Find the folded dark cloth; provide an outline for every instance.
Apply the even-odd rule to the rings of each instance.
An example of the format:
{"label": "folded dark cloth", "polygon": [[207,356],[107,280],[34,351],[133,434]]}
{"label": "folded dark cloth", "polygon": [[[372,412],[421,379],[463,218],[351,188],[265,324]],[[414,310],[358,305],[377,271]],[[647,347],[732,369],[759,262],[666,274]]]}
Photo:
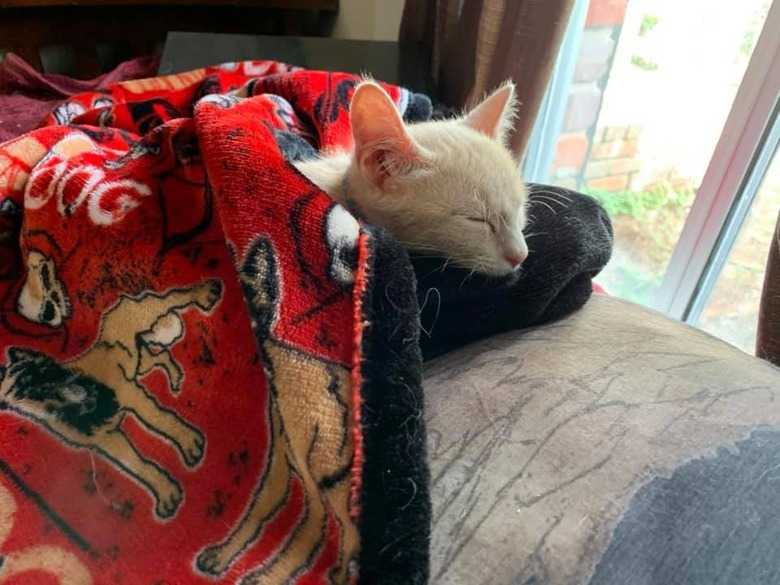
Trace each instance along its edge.
{"label": "folded dark cloth", "polygon": [[592,279],[602,270],[610,259],[613,246],[613,232],[609,217],[603,207],[593,198],[564,188],[530,184],[529,221],[526,233],[530,254],[514,278],[499,281],[483,277],[447,263],[445,259],[433,259],[412,254],[411,258],[418,281],[418,298],[421,308],[421,348],[425,359],[430,359],[473,341],[505,331],[538,325],[564,316],[581,307],[590,297],[593,291]]}

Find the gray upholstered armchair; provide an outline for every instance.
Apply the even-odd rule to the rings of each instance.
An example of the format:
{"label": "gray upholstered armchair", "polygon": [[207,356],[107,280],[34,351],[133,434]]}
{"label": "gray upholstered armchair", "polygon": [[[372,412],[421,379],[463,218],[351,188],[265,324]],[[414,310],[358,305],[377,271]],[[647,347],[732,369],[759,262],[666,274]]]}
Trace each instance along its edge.
{"label": "gray upholstered armchair", "polygon": [[780,444],[780,369],[668,317],[615,298],[595,296],[582,309],[557,323],[489,338],[428,363],[425,384],[433,499],[432,582],[454,584],[564,583],[623,584],[711,583],[760,584],[777,569]]}

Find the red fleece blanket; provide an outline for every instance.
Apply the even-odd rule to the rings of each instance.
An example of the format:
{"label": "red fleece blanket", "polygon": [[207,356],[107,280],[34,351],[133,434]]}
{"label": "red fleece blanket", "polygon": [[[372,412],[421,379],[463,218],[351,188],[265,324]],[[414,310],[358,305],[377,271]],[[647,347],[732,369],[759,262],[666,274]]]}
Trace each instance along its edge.
{"label": "red fleece blanket", "polygon": [[[120,83],[72,98],[57,108],[40,128],[0,146],[0,460],[0,581],[19,583],[239,583],[425,582],[429,509],[421,407],[417,312],[412,269],[400,248],[381,231],[362,225],[300,175],[284,158],[292,152],[350,146],[347,106],[357,78],[346,74],[306,71],[273,62],[245,62],[172,76]],[[415,96],[398,87],[384,86],[404,113]],[[392,285],[392,309],[377,317],[374,313]]]}

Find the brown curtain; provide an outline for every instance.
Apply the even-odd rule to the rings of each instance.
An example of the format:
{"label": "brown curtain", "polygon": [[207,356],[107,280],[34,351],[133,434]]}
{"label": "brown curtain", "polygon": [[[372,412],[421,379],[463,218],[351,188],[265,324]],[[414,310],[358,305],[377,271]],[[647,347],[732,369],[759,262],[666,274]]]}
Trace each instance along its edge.
{"label": "brown curtain", "polygon": [[780,367],[780,215],[778,215],[774,236],[770,246],[762,294],[758,321],[756,351],[756,355]]}
{"label": "brown curtain", "polygon": [[537,114],[542,101],[575,0],[406,0],[400,31],[400,39],[421,42],[430,48],[432,53],[432,74],[440,101],[454,107],[471,107],[487,93],[509,77],[515,81],[520,105],[519,114],[511,146],[519,159],[524,155]]}

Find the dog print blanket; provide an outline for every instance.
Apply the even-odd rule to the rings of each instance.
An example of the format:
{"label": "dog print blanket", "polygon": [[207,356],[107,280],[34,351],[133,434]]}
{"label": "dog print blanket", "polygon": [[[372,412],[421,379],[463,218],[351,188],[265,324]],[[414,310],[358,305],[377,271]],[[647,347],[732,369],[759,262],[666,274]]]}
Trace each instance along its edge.
{"label": "dog print blanket", "polygon": [[[347,104],[358,78],[347,74],[307,71],[276,62],[252,61],[119,84],[73,97],[56,108],[37,129],[0,147],[0,582],[61,584],[334,583],[422,583],[427,581],[430,510],[422,408],[418,310],[414,274],[407,255],[386,232],[361,224],[294,170],[289,159],[351,144]],[[431,114],[430,100],[399,87],[384,85],[406,119],[422,119]]]}
{"label": "dog print blanket", "polygon": [[[341,73],[309,71],[276,62],[248,61],[102,87],[64,101],[33,131],[0,145],[0,583],[81,585],[111,583],[128,584],[427,583],[431,512],[421,385],[422,361],[488,335],[558,319],[585,304],[593,289],[592,279],[608,262],[613,244],[610,220],[596,200],[566,189],[531,184],[532,253],[515,279],[485,281],[440,259],[406,254],[386,231],[358,222],[297,172],[289,162],[351,145],[348,106],[358,77]],[[404,88],[383,84],[407,122],[449,116],[454,112]]]}

